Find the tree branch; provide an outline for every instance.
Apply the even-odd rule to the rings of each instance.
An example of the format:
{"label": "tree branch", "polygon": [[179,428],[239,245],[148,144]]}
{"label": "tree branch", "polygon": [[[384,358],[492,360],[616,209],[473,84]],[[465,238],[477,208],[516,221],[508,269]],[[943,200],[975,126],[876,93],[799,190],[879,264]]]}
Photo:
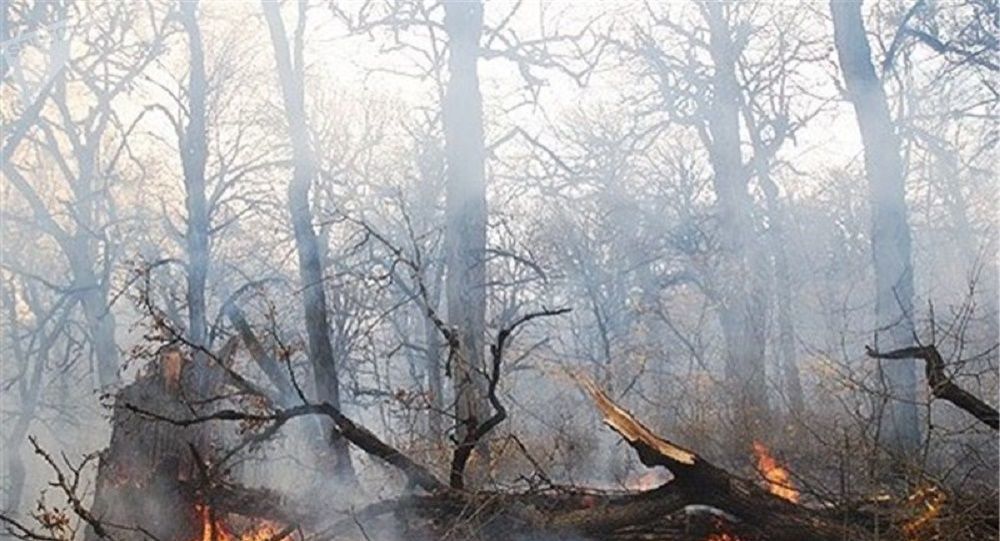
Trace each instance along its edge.
{"label": "tree branch", "polygon": [[995,430],[1000,429],[1000,416],[997,409],[956,385],[945,372],[945,362],[935,345],[909,347],[887,352],[879,352],[866,345],[866,353],[871,358],[899,360],[906,359],[922,359],[925,363],[925,374],[933,396],[950,402],[969,413]]}

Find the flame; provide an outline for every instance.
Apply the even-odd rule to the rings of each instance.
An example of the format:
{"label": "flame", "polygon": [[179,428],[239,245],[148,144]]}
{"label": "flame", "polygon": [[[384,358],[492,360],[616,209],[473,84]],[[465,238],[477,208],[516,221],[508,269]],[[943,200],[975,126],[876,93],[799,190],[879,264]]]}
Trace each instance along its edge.
{"label": "flame", "polygon": [[902,526],[902,530],[907,541],[918,541],[922,539],[930,539],[935,537],[936,521],[942,511],[943,506],[947,499],[946,494],[931,484],[917,489],[907,499],[907,505],[915,508],[920,511]]}
{"label": "flame", "polygon": [[758,471],[763,475],[767,482],[769,492],[779,497],[792,502],[799,502],[800,492],[794,488],[789,471],[778,463],[778,461],[771,455],[769,450],[765,445],[757,441],[753,441],[753,452],[756,458]]}
{"label": "flame", "polygon": [[255,521],[255,525],[237,535],[218,517],[214,517],[211,509],[208,505],[195,504],[195,510],[202,524],[202,531],[200,537],[191,541],[292,541],[291,535],[286,535],[279,538],[282,532],[278,525],[270,521],[263,520]]}

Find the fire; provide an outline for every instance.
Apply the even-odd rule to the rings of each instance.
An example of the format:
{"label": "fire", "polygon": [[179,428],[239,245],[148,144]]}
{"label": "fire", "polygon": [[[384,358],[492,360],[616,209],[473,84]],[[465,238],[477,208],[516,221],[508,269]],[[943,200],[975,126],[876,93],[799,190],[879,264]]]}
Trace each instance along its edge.
{"label": "fire", "polygon": [[240,535],[236,535],[219,517],[214,516],[210,506],[197,504],[195,509],[202,525],[201,537],[191,541],[292,541],[291,535],[283,535],[277,524],[266,520],[256,521],[255,525],[243,531]]}
{"label": "fire", "polygon": [[768,448],[762,443],[755,441],[753,444],[753,451],[757,461],[757,469],[763,475],[767,482],[769,492],[779,497],[792,502],[799,502],[800,492],[794,488],[789,471],[781,465],[778,462],[770,453]]}
{"label": "fire", "polygon": [[928,485],[918,489],[907,498],[907,505],[919,511],[914,516],[901,527],[907,541],[917,541],[921,539],[930,539],[935,537],[936,521],[940,515],[947,498],[944,492],[932,485]]}

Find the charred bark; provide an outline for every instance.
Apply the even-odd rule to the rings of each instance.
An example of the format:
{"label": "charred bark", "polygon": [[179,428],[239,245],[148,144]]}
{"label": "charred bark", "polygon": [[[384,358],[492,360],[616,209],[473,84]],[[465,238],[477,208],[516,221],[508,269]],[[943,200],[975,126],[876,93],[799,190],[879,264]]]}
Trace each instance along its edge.
{"label": "charred bark", "polygon": [[[180,415],[190,410],[183,399],[183,388],[195,386],[192,375],[185,377],[181,355],[170,351],[151,370],[116,394],[110,445],[99,456],[94,501],[91,511],[96,520],[124,528],[115,538],[124,541],[146,539],[145,534],[135,528],[145,529],[163,541],[187,541],[196,538],[199,526],[195,512],[196,499],[184,486],[198,477],[197,466],[191,449],[199,449],[208,457],[202,427],[151,426],[146,419],[122,406],[137,402],[168,415]],[[87,538],[92,540],[102,536],[93,531],[88,531]]]}

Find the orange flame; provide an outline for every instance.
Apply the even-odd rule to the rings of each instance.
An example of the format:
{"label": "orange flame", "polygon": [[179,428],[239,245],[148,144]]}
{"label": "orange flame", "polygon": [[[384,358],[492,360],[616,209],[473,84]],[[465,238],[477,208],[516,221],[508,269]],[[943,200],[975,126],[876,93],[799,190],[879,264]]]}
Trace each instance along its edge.
{"label": "orange flame", "polygon": [[757,441],[753,441],[753,451],[757,461],[757,468],[767,481],[769,492],[779,497],[792,502],[799,502],[800,492],[794,488],[789,471],[778,463],[778,461],[771,455],[769,450],[765,445]]}
{"label": "orange flame", "polygon": [[275,523],[264,520],[258,522],[255,526],[248,529],[239,535],[234,534],[219,517],[214,517],[211,508],[206,505],[196,504],[195,509],[200,519],[202,526],[201,536],[191,541],[292,541],[291,537],[287,535],[280,538],[281,530]]}
{"label": "orange flame", "polygon": [[936,538],[936,520],[940,515],[947,498],[944,492],[932,485],[928,485],[918,489],[907,498],[907,505],[920,511],[902,526],[903,533],[907,541]]}

